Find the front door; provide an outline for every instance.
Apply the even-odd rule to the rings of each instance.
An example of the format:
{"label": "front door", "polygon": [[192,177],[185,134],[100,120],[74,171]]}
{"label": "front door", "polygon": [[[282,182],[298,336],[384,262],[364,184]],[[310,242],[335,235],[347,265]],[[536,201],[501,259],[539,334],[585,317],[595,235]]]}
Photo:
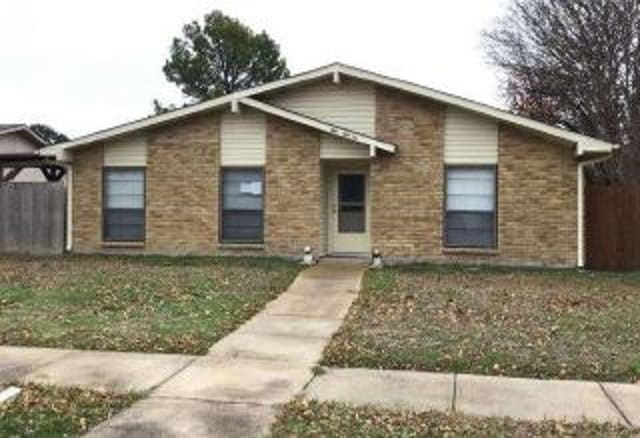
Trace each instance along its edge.
{"label": "front door", "polygon": [[365,254],[369,252],[369,232],[367,176],[365,172],[357,172],[337,171],[333,180],[332,201],[329,206],[332,216],[331,224],[332,246],[332,252],[340,254]]}

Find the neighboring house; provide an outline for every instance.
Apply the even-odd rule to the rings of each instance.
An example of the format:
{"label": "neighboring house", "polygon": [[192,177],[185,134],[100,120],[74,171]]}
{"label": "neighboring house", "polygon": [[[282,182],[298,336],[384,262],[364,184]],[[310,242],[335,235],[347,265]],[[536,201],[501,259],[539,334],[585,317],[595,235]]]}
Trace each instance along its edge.
{"label": "neighboring house", "polygon": [[[3,155],[11,155],[34,154],[41,148],[48,144],[34,132],[26,124],[0,124],[0,161]],[[48,181],[39,169],[22,169],[16,176],[11,178],[10,182],[45,182]],[[12,169],[0,169],[3,175],[7,175]]]}
{"label": "neighboring house", "polygon": [[181,254],[248,254],[301,255],[305,246],[311,246],[316,255],[365,255],[378,248],[386,260],[466,261],[528,265],[573,266],[584,264],[583,169],[585,163],[608,158],[616,146],[540,123],[446,93],[341,64],[333,64],[295,76],[170,112],[101,131],[61,145],[73,161],[70,181],[69,248],[78,253],[109,252]]}

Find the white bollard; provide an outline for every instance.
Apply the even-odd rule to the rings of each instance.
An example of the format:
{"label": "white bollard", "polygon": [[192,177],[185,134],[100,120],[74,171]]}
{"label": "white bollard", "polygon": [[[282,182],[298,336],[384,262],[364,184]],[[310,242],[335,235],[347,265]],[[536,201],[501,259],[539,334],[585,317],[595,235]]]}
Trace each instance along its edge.
{"label": "white bollard", "polygon": [[315,264],[315,259],[313,255],[312,249],[309,245],[304,248],[303,263],[305,265],[310,266]]}
{"label": "white bollard", "polygon": [[18,396],[22,391],[22,389],[14,386],[11,386],[0,392],[0,404],[6,403],[9,402]]}
{"label": "white bollard", "polygon": [[374,249],[372,253],[372,260],[371,262],[370,269],[381,269],[385,266],[384,265],[381,252],[379,250],[375,249]]}

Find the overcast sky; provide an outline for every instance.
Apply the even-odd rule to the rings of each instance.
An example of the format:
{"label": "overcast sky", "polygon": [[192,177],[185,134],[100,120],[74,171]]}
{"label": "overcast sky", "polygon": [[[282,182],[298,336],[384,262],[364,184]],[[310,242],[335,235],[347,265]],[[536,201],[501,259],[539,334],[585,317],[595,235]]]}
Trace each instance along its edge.
{"label": "overcast sky", "polygon": [[495,71],[487,63],[481,47],[480,33],[503,11],[505,0],[409,0],[359,1],[337,0],[308,1],[294,0],[120,0],[98,1],[76,0],[14,0],[3,2],[0,15],[0,123],[46,123],[73,137],[151,114],[154,97],[165,103],[181,103],[183,99],[176,87],[166,81],[161,70],[173,37],[180,35],[183,24],[202,17],[206,12],[217,9],[237,18],[257,31],[266,30],[280,45],[293,74],[335,61],[339,61],[496,105],[502,105]]}

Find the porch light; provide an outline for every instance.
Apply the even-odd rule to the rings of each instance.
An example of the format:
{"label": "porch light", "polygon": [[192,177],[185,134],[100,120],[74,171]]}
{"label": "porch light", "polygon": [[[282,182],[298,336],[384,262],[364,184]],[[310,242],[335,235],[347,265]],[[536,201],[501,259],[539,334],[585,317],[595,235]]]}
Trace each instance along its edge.
{"label": "porch light", "polygon": [[382,254],[378,249],[374,249],[372,252],[372,259],[370,267],[372,269],[382,269],[384,265],[383,261]]}

